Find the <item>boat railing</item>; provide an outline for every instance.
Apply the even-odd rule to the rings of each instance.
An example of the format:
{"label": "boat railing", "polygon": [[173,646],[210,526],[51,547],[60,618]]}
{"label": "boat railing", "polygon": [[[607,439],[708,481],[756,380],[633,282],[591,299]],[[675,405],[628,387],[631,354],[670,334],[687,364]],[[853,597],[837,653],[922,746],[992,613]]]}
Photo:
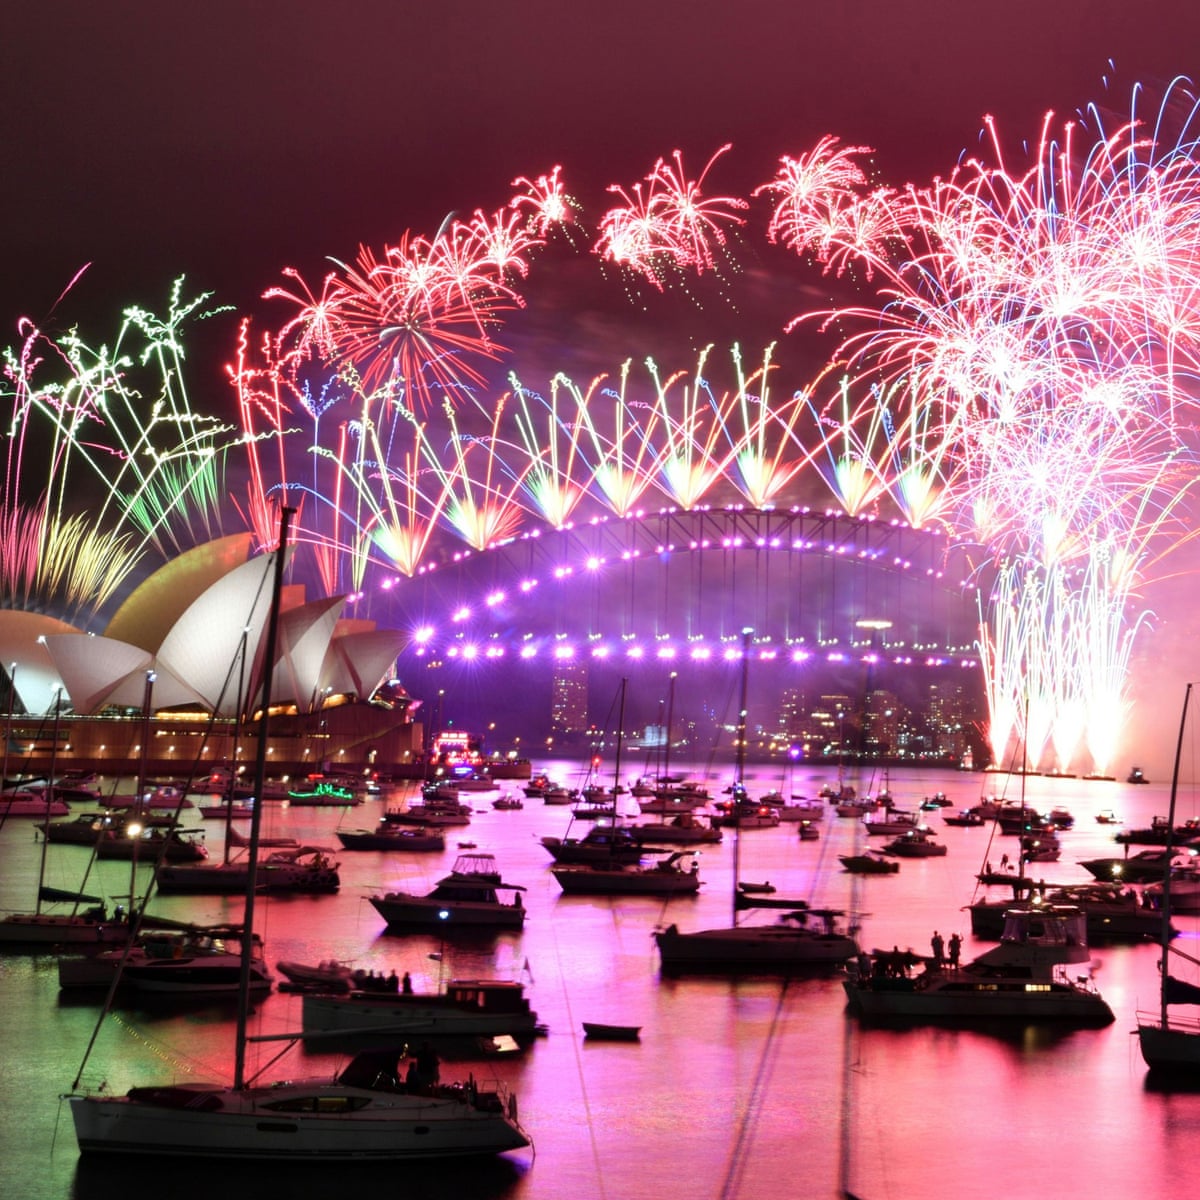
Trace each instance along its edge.
{"label": "boat railing", "polygon": [[[1168,1015],[1167,1022],[1163,1026],[1161,1013],[1158,1009],[1152,1010],[1137,1009],[1135,1014],[1137,1026],[1161,1026],[1166,1029],[1195,1036],[1200,1036],[1200,1017],[1179,1016],[1172,1012]],[[1137,1030],[1132,1031],[1136,1034]]]}

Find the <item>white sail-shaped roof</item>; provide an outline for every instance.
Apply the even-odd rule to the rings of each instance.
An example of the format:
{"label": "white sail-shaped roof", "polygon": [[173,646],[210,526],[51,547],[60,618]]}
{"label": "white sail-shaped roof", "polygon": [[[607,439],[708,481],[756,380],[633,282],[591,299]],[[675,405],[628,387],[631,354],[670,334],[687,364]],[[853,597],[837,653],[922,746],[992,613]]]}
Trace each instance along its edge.
{"label": "white sail-shaped roof", "polygon": [[233,569],[196,598],[171,629],[158,651],[157,663],[179,679],[188,682],[206,708],[221,716],[234,716],[257,671],[261,637],[271,605],[273,553],[255,558]]}
{"label": "white sail-shaped roof", "polygon": [[[273,583],[274,557],[269,553],[246,561],[247,535],[236,535],[195,549],[157,571],[123,605],[103,636],[92,636],[52,617],[16,610],[0,611],[0,663],[7,669],[16,662],[16,694],[29,713],[49,713],[60,686],[76,712],[89,715],[110,707],[142,708],[148,671],[155,671],[150,703],[154,709],[195,706],[225,717],[254,708],[250,698],[261,693],[263,643]],[[346,597],[333,597],[305,603],[303,585],[284,586],[271,692],[274,703],[293,704],[303,713],[320,706],[329,692],[368,699],[387,677],[405,639],[395,631],[377,631],[373,621],[342,617]]]}
{"label": "white sail-shaped roof", "polygon": [[220,538],[189,549],[154,572],[133,591],[116,612],[104,631],[105,635],[156,653],[186,611],[205,591],[247,560],[253,536],[246,532]]}
{"label": "white sail-shaped roof", "polygon": [[330,645],[319,683],[320,690],[354,695],[363,700],[369,699],[392,672],[396,658],[404,645],[404,634],[393,630],[372,630],[352,633],[334,638]]}
{"label": "white sail-shaped roof", "polygon": [[0,614],[0,660],[7,674],[15,665],[14,680],[15,692],[26,712],[34,714],[46,713],[52,711],[56,691],[63,683],[61,676],[40,638],[59,633],[80,633],[74,626],[43,614],[4,609]]}
{"label": "white sail-shaped roof", "polygon": [[85,715],[94,714],[109,706],[141,708],[145,701],[147,671],[156,675],[151,689],[151,705],[155,708],[171,707],[201,703],[198,694],[155,661],[155,657],[140,647],[112,638],[73,633],[46,635],[45,647],[62,680],[75,712]]}
{"label": "white sail-shaped roof", "polygon": [[294,703],[300,713],[312,711],[322,693],[322,670],[346,597],[332,597],[308,603],[283,613],[280,618],[278,656],[272,686],[273,703]]}

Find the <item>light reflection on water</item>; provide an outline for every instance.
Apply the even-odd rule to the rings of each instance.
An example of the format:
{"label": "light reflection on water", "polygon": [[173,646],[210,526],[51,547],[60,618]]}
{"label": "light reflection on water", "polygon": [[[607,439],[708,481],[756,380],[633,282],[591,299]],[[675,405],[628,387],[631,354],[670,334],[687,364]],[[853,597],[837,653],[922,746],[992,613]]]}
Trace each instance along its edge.
{"label": "light reflection on water", "polygon": [[[498,1075],[515,1088],[536,1152],[489,1163],[354,1170],[352,1185],[413,1196],[529,1200],[675,1196],[775,1198],[832,1194],[843,1175],[861,1197],[1040,1195],[1184,1196],[1200,1123],[1200,1093],[1149,1088],[1132,1031],[1136,1009],[1156,1004],[1156,946],[1095,948],[1096,977],[1118,1020],[1104,1030],[861,1029],[845,1019],[839,980],[659,979],[652,929],[670,919],[686,928],[727,922],[734,879],[732,840],[703,850],[701,896],[672,902],[561,897],[536,837],[564,832],[570,812],[529,800],[523,811],[497,812],[480,792],[471,826],[450,832],[442,855],[341,854],[343,888],[338,896],[273,900],[258,907],[269,960],[337,957],[384,972],[394,968],[432,986],[448,975],[523,977],[549,1034],[520,1059],[453,1064],[443,1074]],[[79,1163],[67,1111],[56,1102],[75,1076],[93,1024],[94,1005],[58,1001],[55,961],[47,955],[0,958],[0,1151],[6,1194],[38,1200],[98,1200],[160,1189],[162,1164]],[[986,847],[990,829],[954,829],[927,817],[951,848],[946,858],[904,862],[898,875],[850,880],[835,857],[856,847],[854,823],[829,814],[819,842],[800,842],[792,825],[742,835],[740,877],[774,882],[780,892],[862,911],[864,944],[927,949],[932,929],[965,934],[964,958],[979,952],[964,912],[985,856],[997,861],[1005,846]],[[452,863],[461,839],[497,854],[505,878],[527,885],[525,933],[456,941],[385,935],[366,895],[391,888],[427,889]],[[86,1075],[118,1089],[169,1074],[226,1075],[230,1058],[230,1013],[205,1008],[184,1013],[120,1011],[104,1028]],[[1030,804],[1066,803],[1078,819],[1059,862],[1038,869],[1051,882],[1087,879],[1075,860],[1110,852],[1112,831],[1093,819],[1105,807],[1138,825],[1166,812],[1166,789],[1076,780],[1029,779]],[[314,1195],[348,1183],[346,1171],[170,1167],[172,1196],[279,1194]],[[35,888],[39,853],[28,822],[12,820],[0,831],[0,908],[27,909]],[[371,825],[382,805],[374,799],[353,810],[268,809],[268,831],[333,845],[333,828]],[[903,808],[940,789],[960,808],[999,788],[982,775],[892,773],[891,788]],[[202,921],[237,919],[238,900],[177,897],[155,901],[155,912]],[[261,1033],[299,1027],[299,998],[275,993],[259,1007]],[[580,1033],[582,1020],[640,1024],[641,1044],[587,1044]],[[87,853],[54,846],[47,882],[72,887]],[[113,895],[128,891],[129,866],[106,862],[89,885]],[[332,1057],[299,1050],[271,1075],[326,1069]],[[752,791],[780,785],[777,770],[749,770]],[[790,787],[815,795],[820,777],[796,773]],[[223,831],[205,821],[210,847],[219,856]],[[1195,921],[1183,919],[1184,937],[1195,937]]]}

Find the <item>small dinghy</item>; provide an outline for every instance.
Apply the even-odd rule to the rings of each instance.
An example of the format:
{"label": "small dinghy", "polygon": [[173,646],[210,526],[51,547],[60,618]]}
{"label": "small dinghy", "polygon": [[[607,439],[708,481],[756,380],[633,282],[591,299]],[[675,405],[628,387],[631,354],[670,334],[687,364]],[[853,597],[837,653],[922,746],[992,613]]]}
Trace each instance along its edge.
{"label": "small dinghy", "polygon": [[584,1035],[588,1040],[609,1041],[636,1042],[640,1040],[640,1026],[618,1025],[605,1023],[583,1022]]}

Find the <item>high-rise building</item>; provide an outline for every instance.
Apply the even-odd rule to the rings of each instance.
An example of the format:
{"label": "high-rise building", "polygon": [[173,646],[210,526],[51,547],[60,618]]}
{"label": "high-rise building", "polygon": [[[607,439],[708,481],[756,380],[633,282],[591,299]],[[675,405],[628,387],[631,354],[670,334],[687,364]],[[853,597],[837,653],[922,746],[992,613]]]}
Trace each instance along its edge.
{"label": "high-rise building", "polygon": [[588,723],[587,690],[587,668],[585,663],[569,660],[556,663],[552,680],[551,699],[551,730],[557,736],[568,736],[581,734],[586,731]]}
{"label": "high-rise building", "polygon": [[929,684],[927,710],[932,736],[933,748],[936,753],[960,756],[968,746],[967,729],[970,722],[970,699],[965,685],[938,683]]}

